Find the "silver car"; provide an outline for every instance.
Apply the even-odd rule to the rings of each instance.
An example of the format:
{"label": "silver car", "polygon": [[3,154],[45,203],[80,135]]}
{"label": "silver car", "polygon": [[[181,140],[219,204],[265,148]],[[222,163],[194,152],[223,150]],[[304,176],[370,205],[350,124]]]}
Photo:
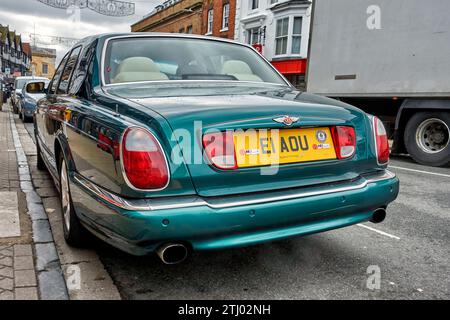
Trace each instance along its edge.
{"label": "silver car", "polygon": [[24,122],[31,121],[37,105],[37,101],[45,96],[45,91],[49,84],[49,80],[45,79],[44,81],[40,80],[30,80],[25,83],[22,89],[20,94],[17,99],[17,105],[19,116]]}
{"label": "silver car", "polygon": [[18,105],[18,101],[21,97],[22,93],[22,90],[26,82],[32,80],[48,81],[48,79],[43,77],[27,76],[21,76],[23,77],[19,77],[15,78],[14,85],[14,89],[11,96],[11,100],[13,108],[14,113],[19,113]]}

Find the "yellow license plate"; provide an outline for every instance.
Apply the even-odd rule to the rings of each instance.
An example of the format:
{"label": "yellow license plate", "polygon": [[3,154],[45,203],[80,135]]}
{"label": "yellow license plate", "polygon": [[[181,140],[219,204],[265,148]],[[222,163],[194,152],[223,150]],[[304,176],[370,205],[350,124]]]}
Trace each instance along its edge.
{"label": "yellow license plate", "polygon": [[325,127],[311,128],[271,130],[254,130],[236,131],[234,134],[234,141],[236,157],[238,167],[250,167],[281,164],[335,159],[336,157],[332,136],[329,128]]}

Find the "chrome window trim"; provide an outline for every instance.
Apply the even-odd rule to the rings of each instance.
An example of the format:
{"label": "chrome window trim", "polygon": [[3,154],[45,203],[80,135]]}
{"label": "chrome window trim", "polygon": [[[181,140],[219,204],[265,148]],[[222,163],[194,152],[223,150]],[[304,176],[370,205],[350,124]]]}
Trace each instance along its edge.
{"label": "chrome window trim", "polygon": [[[100,66],[101,68],[100,72],[101,82],[101,87],[106,87],[118,85],[141,83],[173,83],[173,80],[152,81],[127,82],[115,84],[106,84],[105,79],[105,72],[104,74],[105,66],[106,52],[110,41],[119,39],[134,38],[173,38],[194,39],[211,41],[222,42],[238,45],[249,48],[259,55],[269,66],[285,83],[289,88],[294,88],[292,84],[261,54],[257,50],[251,46],[247,44],[241,43],[227,39],[212,37],[208,37],[196,35],[184,34],[185,35],[177,34],[171,34],[157,33],[153,34],[143,33],[137,33],[135,34],[121,35],[110,37],[105,40],[103,44]],[[260,84],[262,83],[275,84],[282,86],[282,84],[267,82],[256,82]],[[230,80],[230,82],[237,82],[244,83],[250,81],[242,81]],[[218,82],[215,80],[204,80],[202,81],[214,82]],[[182,80],[187,81],[198,82],[198,80]]]}
{"label": "chrome window trim", "polygon": [[[394,179],[397,176],[392,172],[388,170],[384,170],[380,173],[365,177],[361,176],[359,178],[360,182],[347,186],[337,186],[326,189],[312,191],[304,190],[299,190],[288,195],[276,196],[268,196],[256,199],[249,200],[227,201],[235,196],[222,197],[223,201],[211,199],[208,200],[198,196],[191,196],[175,197],[163,199],[146,199],[128,200],[107,191],[96,185],[78,174],[74,176],[75,181],[81,186],[113,206],[126,210],[133,211],[152,211],[187,208],[205,206],[214,209],[223,209],[241,206],[261,204],[265,203],[283,201],[323,195],[362,189],[373,183],[386,180]],[[348,183],[352,181],[344,181]]]}

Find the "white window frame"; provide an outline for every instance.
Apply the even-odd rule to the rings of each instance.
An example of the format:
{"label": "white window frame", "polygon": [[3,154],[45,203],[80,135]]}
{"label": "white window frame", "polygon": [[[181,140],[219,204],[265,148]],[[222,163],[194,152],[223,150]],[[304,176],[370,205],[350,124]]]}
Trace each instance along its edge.
{"label": "white window frame", "polygon": [[[290,36],[291,41],[291,45],[290,49],[291,55],[300,55],[301,53],[302,44],[303,24],[304,17],[302,16],[293,16],[292,19],[292,32]],[[300,41],[299,52],[294,53],[293,50],[293,46],[294,40],[293,42],[294,37],[296,37],[300,38]],[[300,27],[300,33],[298,34],[294,34],[294,31],[295,19],[300,19],[301,22]]]}
{"label": "white window frame", "polygon": [[[294,15],[281,15],[275,18],[275,33],[273,53],[275,54],[272,56],[277,58],[284,57],[291,57],[289,56],[302,57],[302,42],[300,42],[300,53],[292,53],[293,36],[298,36],[302,39],[304,39],[304,31],[303,24],[305,20],[305,15]],[[276,54],[276,39],[277,41],[276,32],[276,25],[279,20],[285,19],[286,18],[290,19],[288,25],[287,44],[286,53],[280,54]],[[301,34],[293,34],[294,24],[294,18],[301,18],[302,20]]]}
{"label": "white window frame", "polygon": [[212,34],[213,30],[213,21],[214,11],[213,9],[209,9],[207,13],[207,35]]}
{"label": "white window frame", "polygon": [[[259,8],[259,4],[260,6],[259,0],[249,0],[248,10],[249,12],[258,10]],[[254,6],[253,8],[253,4],[256,4],[255,8]]]}
{"label": "white window frame", "polygon": [[[285,56],[289,54],[289,40],[290,28],[291,20],[289,16],[281,17],[275,20],[275,35],[274,52],[274,56]],[[287,29],[287,34],[284,34],[280,36],[277,35],[277,31],[278,23],[282,21],[282,20],[286,20],[287,19],[288,28]],[[284,53],[277,53],[277,41],[282,38],[286,38],[286,52]]]}
{"label": "white window frame", "polygon": [[[256,27],[252,28],[246,29],[246,38],[247,36],[246,42],[247,44],[252,45],[256,43],[257,44],[261,44],[261,28],[259,27]],[[253,33],[252,31],[256,29],[258,29],[258,33],[254,35],[258,38],[257,39],[257,42],[253,43]]]}
{"label": "white window frame", "polygon": [[49,65],[46,63],[42,63],[42,74],[47,75],[49,70]]}
{"label": "white window frame", "polygon": [[221,31],[227,31],[229,28],[229,21],[230,9],[230,5],[231,4],[227,3],[223,5],[222,10],[222,27]]}

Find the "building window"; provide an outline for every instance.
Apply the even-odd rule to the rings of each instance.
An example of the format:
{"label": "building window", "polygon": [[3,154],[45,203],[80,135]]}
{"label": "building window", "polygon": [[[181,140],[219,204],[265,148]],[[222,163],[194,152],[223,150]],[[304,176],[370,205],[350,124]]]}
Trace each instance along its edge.
{"label": "building window", "polygon": [[191,25],[187,27],[186,32],[188,34],[192,34],[193,32],[193,26]]}
{"label": "building window", "polygon": [[288,31],[289,21],[289,17],[277,20],[276,27],[275,48],[275,54],[278,55],[286,54],[287,52]]}
{"label": "building window", "polygon": [[212,33],[213,29],[213,9],[209,9],[211,10],[208,10],[208,15],[207,19],[208,17],[207,26],[207,33],[210,34]]}
{"label": "building window", "polygon": [[258,27],[256,28],[248,29],[247,32],[247,44],[253,45],[255,44],[259,44],[260,42],[260,28]]}
{"label": "building window", "polygon": [[182,28],[179,29],[179,33],[184,33],[185,30],[183,26]]}
{"label": "building window", "polygon": [[223,7],[223,15],[222,26],[222,30],[228,30],[229,24],[229,4],[225,4]]}
{"label": "building window", "polygon": [[302,17],[294,17],[293,29],[292,34],[292,44],[291,53],[294,54],[300,54],[301,46],[302,23],[303,20]]}
{"label": "building window", "polygon": [[44,63],[42,65],[42,74],[48,74],[48,64]]}
{"label": "building window", "polygon": [[250,2],[250,10],[253,10],[258,9],[259,5],[259,0],[249,0]]}

